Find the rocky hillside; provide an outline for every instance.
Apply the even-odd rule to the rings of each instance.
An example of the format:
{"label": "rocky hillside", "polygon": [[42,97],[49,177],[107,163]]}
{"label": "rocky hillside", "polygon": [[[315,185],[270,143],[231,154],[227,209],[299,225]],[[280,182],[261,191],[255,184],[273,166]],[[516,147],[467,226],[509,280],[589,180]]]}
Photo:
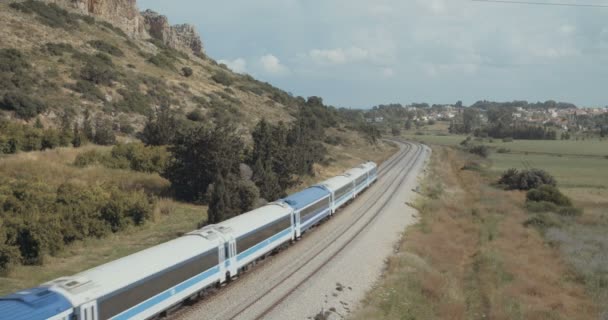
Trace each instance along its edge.
{"label": "rocky hillside", "polygon": [[0,1],[0,90],[0,108],[5,117],[31,123],[39,119],[45,126],[58,126],[61,118],[67,115],[81,122],[84,112],[113,121],[115,130],[127,125],[140,130],[148,114],[158,106],[167,105],[177,113],[194,119],[216,121],[227,119],[234,120],[245,128],[250,128],[263,117],[274,123],[279,120],[289,121],[298,101],[283,91],[244,75],[234,73],[205,55],[202,42],[195,28],[190,25],[171,26],[166,17],[151,11],[139,12],[135,0],[53,0],[37,1]]}

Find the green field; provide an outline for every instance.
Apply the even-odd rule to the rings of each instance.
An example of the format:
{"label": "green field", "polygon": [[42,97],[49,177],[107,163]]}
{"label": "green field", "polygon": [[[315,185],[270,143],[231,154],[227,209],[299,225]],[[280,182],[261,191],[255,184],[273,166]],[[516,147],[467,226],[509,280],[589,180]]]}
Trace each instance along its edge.
{"label": "green field", "polygon": [[[603,305],[604,312],[608,312],[608,308],[601,302],[608,301],[608,270],[608,259],[605,254],[608,247],[608,180],[608,141],[597,139],[588,140],[551,141],[517,140],[508,143],[498,139],[473,139],[474,143],[487,145],[491,148],[489,173],[496,176],[494,180],[503,172],[511,168],[521,169],[536,168],[546,170],[557,179],[560,189],[573,200],[574,205],[584,211],[581,217],[570,218],[562,218],[557,226],[550,228],[544,233],[546,241],[561,251],[562,257],[577,273],[577,279],[586,285],[589,294],[599,305]],[[410,133],[404,136],[408,139],[423,142],[431,145],[458,146],[467,136],[449,134],[426,131],[424,135]],[[504,149],[499,154],[498,149]]]}

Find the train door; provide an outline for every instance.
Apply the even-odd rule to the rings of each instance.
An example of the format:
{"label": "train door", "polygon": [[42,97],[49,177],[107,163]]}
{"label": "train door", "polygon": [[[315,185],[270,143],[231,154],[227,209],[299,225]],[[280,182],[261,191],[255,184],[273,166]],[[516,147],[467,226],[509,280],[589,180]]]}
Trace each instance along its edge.
{"label": "train door", "polygon": [[300,228],[301,221],[300,212],[301,211],[297,210],[293,212],[294,227],[295,237],[297,239],[301,237],[301,226]]}
{"label": "train door", "polygon": [[237,255],[236,241],[232,235],[226,235],[226,241],[224,245],[225,247],[225,251],[227,255],[227,272],[229,272],[231,276],[235,276],[238,274]]}
{"label": "train door", "polygon": [[96,320],[98,319],[97,314],[97,305],[96,301],[92,301],[84,304],[80,306],[79,311],[80,316],[79,317],[80,320]]}

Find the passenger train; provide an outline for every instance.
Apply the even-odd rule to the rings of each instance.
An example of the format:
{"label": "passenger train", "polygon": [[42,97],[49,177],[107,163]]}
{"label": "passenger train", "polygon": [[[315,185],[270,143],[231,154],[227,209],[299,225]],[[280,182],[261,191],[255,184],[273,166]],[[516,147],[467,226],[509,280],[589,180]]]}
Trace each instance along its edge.
{"label": "passenger train", "polygon": [[166,311],[178,306],[187,299],[197,297],[237,276],[263,257],[279,248],[297,240],[315,225],[334,214],[342,206],[356,197],[376,181],[378,168],[374,162],[367,162],[340,175],[280,200],[214,225],[207,226],[170,241],[69,277],[60,278],[31,289],[25,290],[0,298],[0,320],[99,320],[148,319],[163,315]]}

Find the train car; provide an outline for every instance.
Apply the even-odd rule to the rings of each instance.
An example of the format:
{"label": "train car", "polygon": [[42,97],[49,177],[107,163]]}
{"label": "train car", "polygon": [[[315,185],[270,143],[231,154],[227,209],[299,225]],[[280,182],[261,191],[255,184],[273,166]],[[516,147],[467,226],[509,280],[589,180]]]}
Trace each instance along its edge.
{"label": "train car", "polygon": [[367,171],[368,175],[368,186],[372,184],[377,180],[378,174],[378,167],[376,163],[370,161],[363,164],[360,167]]}
{"label": "train car", "polygon": [[275,202],[243,214],[230,219],[213,226],[223,234],[228,239],[230,243],[234,243],[232,250],[226,249],[228,256],[226,263],[230,276],[236,276],[240,270],[246,269],[248,265],[257,259],[271,252],[276,248],[295,239],[293,223],[293,209],[289,206],[281,202]]}
{"label": "train car", "polygon": [[72,304],[65,296],[47,287],[36,287],[5,296],[0,298],[0,320],[73,320],[72,316],[74,311]]}
{"label": "train car", "polygon": [[324,188],[331,193],[332,203],[331,209],[332,215],[338,209],[354,198],[354,180],[350,177],[343,175],[337,176],[322,182],[319,186]]}
{"label": "train car", "polygon": [[44,285],[62,294],[75,306],[74,313],[78,320],[133,319],[146,319],[157,315],[206,289],[223,281],[219,266],[223,247],[223,243],[217,239],[210,240],[199,234],[190,234],[80,273],[72,277],[59,278]]}
{"label": "train car", "polygon": [[345,172],[344,176],[351,178],[354,182],[354,193],[353,197],[356,197],[362,192],[369,186],[369,169],[362,165],[357,167],[356,167]]}
{"label": "train car", "polygon": [[331,193],[324,188],[317,186],[306,189],[291,195],[281,200],[294,209],[294,223],[296,235],[298,238],[306,231],[314,225],[331,214]]}

